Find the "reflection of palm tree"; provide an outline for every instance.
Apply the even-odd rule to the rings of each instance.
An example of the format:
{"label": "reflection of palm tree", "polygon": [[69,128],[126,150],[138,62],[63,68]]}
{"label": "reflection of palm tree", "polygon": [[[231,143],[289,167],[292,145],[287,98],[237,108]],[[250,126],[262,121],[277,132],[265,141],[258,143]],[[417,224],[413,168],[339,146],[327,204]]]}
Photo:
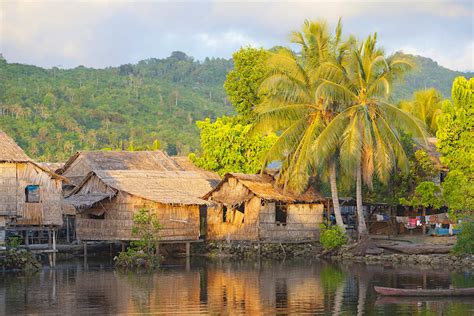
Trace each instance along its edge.
{"label": "reflection of palm tree", "polygon": [[365,306],[367,291],[367,284],[366,280],[364,276],[361,277],[360,271],[359,269],[358,278],[358,294],[357,315],[359,316],[364,315]]}

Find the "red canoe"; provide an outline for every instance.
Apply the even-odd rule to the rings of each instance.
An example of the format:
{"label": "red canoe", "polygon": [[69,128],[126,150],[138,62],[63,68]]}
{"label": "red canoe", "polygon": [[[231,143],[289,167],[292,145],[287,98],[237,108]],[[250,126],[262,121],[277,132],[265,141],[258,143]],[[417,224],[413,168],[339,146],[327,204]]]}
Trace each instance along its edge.
{"label": "red canoe", "polygon": [[425,296],[423,297],[430,296],[474,296],[474,288],[464,288],[442,289],[401,289],[397,288],[381,287],[375,286],[374,288],[376,292],[382,295],[387,296]]}

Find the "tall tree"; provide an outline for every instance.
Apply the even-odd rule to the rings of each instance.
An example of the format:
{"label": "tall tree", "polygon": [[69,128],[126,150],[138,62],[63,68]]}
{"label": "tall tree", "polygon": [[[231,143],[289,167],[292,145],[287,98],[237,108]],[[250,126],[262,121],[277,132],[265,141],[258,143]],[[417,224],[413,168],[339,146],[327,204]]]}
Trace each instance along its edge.
{"label": "tall tree", "polygon": [[469,80],[463,77],[459,77],[454,80],[452,90],[452,103],[448,101],[444,102],[441,114],[439,120],[439,127],[437,133],[438,142],[437,146],[441,154],[441,161],[449,168],[449,172],[445,180],[442,185],[443,189],[443,195],[453,215],[461,215],[459,216],[473,215],[474,203],[474,95],[474,77]]}
{"label": "tall tree", "polygon": [[265,62],[268,57],[268,52],[262,48],[259,49],[248,47],[241,49],[233,54],[234,69],[228,73],[224,86],[225,90],[230,101],[236,110],[240,119],[245,123],[250,123],[254,117],[253,109],[261,100],[261,96],[258,92],[259,87],[264,78],[265,72]]}
{"label": "tall tree", "polygon": [[[320,76],[325,70],[325,65],[328,61],[345,59],[350,44],[341,40],[342,30],[341,22],[337,25],[335,35],[332,35],[326,23],[306,21],[301,32],[296,31],[292,33],[291,42],[300,46],[301,50],[301,56],[286,48],[280,48],[270,54],[267,61],[267,75],[260,88],[260,92],[265,96],[262,103],[254,110],[257,114],[254,131],[267,132],[272,131],[280,133],[278,139],[267,155],[265,163],[267,164],[275,160],[282,162],[278,179],[279,183],[284,186],[300,192],[306,188],[310,177],[321,172],[313,166],[314,156],[318,154],[314,151],[312,146],[319,134],[341,109],[338,101],[328,102],[317,96],[316,92],[321,81]],[[337,224],[345,231],[339,205],[336,177],[336,161],[332,152],[330,156],[324,169],[329,176],[334,210]]]}
{"label": "tall tree", "polygon": [[422,139],[427,135],[422,122],[388,102],[391,91],[393,81],[401,76],[411,67],[411,63],[404,58],[394,56],[386,58],[383,49],[377,47],[377,37],[375,33],[359,45],[352,47],[350,58],[334,62],[329,66],[332,70],[318,87],[317,94],[329,100],[346,103],[347,108],[335,117],[326,127],[316,141],[315,148],[322,154],[317,157],[326,157],[338,149],[339,159],[342,167],[346,173],[355,177],[359,238],[362,239],[368,236],[362,205],[362,183],[365,182],[371,189],[374,176],[385,184],[388,180],[392,171],[397,167],[403,172],[408,172],[409,167],[407,158],[401,142],[400,130],[403,129]]}

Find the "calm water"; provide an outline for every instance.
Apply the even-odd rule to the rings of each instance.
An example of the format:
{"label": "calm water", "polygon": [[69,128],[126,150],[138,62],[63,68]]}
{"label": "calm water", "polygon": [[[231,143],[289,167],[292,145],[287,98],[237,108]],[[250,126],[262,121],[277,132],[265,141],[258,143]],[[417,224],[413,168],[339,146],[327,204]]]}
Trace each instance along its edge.
{"label": "calm water", "polygon": [[423,287],[432,288],[463,287],[474,286],[474,272],[451,272],[443,270],[400,269],[378,266],[352,265],[340,265],[323,262],[263,262],[259,263],[239,262],[192,262],[188,267],[181,261],[152,274],[136,274],[118,273],[111,268],[111,262],[99,262],[89,262],[86,267],[80,262],[59,265],[55,271],[46,268],[32,275],[6,273],[0,275],[0,314],[81,314],[214,314],[298,314],[391,315],[395,314],[412,315],[474,315],[474,299],[396,299],[378,298],[373,289],[374,285],[396,286],[410,288]]}

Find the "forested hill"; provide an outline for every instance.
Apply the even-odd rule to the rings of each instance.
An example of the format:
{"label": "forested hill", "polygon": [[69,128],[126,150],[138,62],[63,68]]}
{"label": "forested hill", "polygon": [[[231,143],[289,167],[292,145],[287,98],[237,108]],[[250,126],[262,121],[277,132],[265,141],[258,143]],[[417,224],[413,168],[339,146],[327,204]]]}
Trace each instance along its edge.
{"label": "forested hill", "polygon": [[474,77],[474,72],[466,72],[454,71],[441,66],[434,61],[432,59],[420,56],[406,55],[411,57],[414,61],[416,66],[408,75],[406,75],[403,82],[396,85],[394,89],[393,97],[396,102],[403,99],[411,98],[414,91],[421,89],[430,88],[432,87],[442,92],[443,96],[450,99],[451,93],[451,89],[454,78],[461,76],[468,78]]}
{"label": "forested hill", "polygon": [[[208,117],[212,118],[233,113],[233,108],[226,99],[223,84],[227,73],[232,67],[232,61],[224,59],[209,59],[199,62],[181,52],[174,52],[170,57],[163,59],[150,58],[134,65],[130,64],[102,69],[87,68],[82,66],[72,69],[48,69],[27,65],[9,63],[0,58],[0,128],[8,133],[34,158],[46,161],[64,160],[76,150],[127,148],[134,149],[156,148],[156,140],[171,154],[184,154],[199,148],[199,135],[194,121]],[[452,80],[457,76],[465,74],[442,68],[428,58],[416,57],[419,68],[406,78],[407,84],[398,85],[394,95],[397,99],[409,97],[414,90],[433,86],[449,96]]]}

